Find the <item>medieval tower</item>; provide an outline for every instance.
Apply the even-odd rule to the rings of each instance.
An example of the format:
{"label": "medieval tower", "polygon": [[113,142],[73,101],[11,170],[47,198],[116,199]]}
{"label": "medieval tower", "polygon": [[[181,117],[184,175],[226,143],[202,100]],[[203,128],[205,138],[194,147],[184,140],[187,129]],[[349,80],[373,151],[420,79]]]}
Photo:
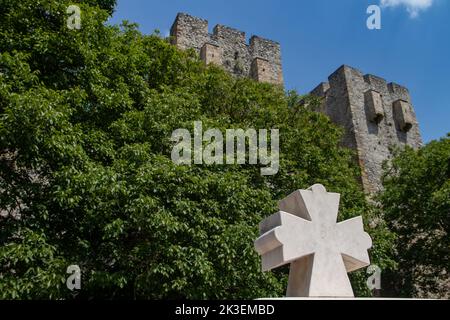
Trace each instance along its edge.
{"label": "medieval tower", "polygon": [[255,79],[257,81],[266,82],[283,85],[283,77],[281,63],[280,45],[276,42],[255,36],[252,36],[248,45],[245,32],[240,31],[223,25],[215,25],[212,35],[208,31],[208,21],[188,15],[183,13],[179,13],[176,18],[173,24],[170,32],[172,43],[181,49],[195,49],[206,64],[213,63],[222,66],[229,72],[240,77],[247,77]]}
{"label": "medieval tower", "polygon": [[[407,145],[418,149],[422,144],[421,136],[409,93],[406,88],[373,75],[364,75],[359,70],[343,65],[329,77],[327,82],[322,83],[310,93],[323,99],[320,111],[328,115],[333,122],[345,129],[342,144],[356,151],[358,164],[361,169],[360,181],[365,192],[369,194],[377,192],[381,187],[382,163],[392,157],[393,149]],[[213,63],[221,66],[235,76],[252,78],[258,81],[283,85],[280,45],[273,41],[254,36],[247,45],[245,33],[226,26],[217,25],[211,35],[208,31],[208,21],[181,13],[177,17],[171,29],[171,42],[181,49],[195,49],[206,64]]]}
{"label": "medieval tower", "polygon": [[388,83],[383,79],[373,75],[363,75],[359,70],[343,65],[328,78],[329,82],[322,83],[310,93],[323,98],[321,111],[328,115],[332,121],[345,129],[345,133],[342,141],[343,145],[356,150],[358,163],[361,169],[361,182],[364,189],[367,193],[377,192],[381,187],[382,163],[392,157],[392,152],[395,148],[407,145],[416,148],[422,146],[422,141],[417,121],[408,90],[404,87],[394,83]]}

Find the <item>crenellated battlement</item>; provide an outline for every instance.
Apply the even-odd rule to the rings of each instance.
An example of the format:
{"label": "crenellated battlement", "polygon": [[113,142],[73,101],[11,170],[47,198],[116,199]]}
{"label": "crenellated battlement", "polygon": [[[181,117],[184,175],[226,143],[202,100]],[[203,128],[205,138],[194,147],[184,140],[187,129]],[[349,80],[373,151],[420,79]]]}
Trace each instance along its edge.
{"label": "crenellated battlement", "polygon": [[232,43],[234,43],[238,45],[246,45],[246,33],[242,31],[226,26],[218,24],[213,29],[213,34],[209,36],[214,39],[217,40],[226,40]]}
{"label": "crenellated battlement", "polygon": [[369,74],[365,74],[354,68],[344,65],[330,75],[327,82],[322,83],[310,93],[324,99],[320,111],[328,115],[332,121],[345,128],[343,144],[357,151],[358,161],[361,168],[361,178],[364,189],[369,193],[377,192],[381,187],[382,163],[391,158],[393,147],[401,147],[406,145],[416,148],[420,147],[422,142],[418,124],[408,89],[396,83],[388,83],[385,79]]}
{"label": "crenellated battlement", "polygon": [[202,60],[207,64],[212,63],[223,66],[229,72],[239,77],[249,77],[262,82],[267,82],[275,84],[283,85],[283,79],[281,59],[281,51],[279,43],[256,36],[252,36],[249,43],[247,43],[245,32],[226,26],[218,24],[213,29],[213,34],[209,33],[208,28],[209,28],[208,21],[200,18],[194,17],[184,13],[179,13],[176,18],[172,26],[170,34],[172,43],[183,50],[193,48],[198,52]]}

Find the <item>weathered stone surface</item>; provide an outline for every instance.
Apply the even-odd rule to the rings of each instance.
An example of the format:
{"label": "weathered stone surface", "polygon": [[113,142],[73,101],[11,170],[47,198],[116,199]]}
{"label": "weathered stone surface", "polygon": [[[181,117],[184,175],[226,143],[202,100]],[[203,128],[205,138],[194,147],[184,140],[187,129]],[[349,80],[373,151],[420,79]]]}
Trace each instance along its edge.
{"label": "weathered stone surface", "polygon": [[216,45],[215,45],[208,43],[204,44],[201,50],[200,56],[203,61],[207,64],[208,64],[212,63],[218,65],[222,65],[222,52],[221,48]]}
{"label": "weathered stone surface", "polygon": [[203,19],[184,14],[178,14],[170,32],[172,44],[183,50],[193,48],[199,52],[205,43],[209,42],[208,25],[208,21]]}
{"label": "weathered stone surface", "polygon": [[347,273],[366,266],[370,263],[367,249],[371,247],[372,242],[369,235],[364,232],[361,216],[337,223],[340,195],[336,193],[328,193],[322,185],[315,185],[307,190],[298,190],[279,202],[279,207],[281,211],[265,219],[260,225],[260,236],[255,242],[255,248],[262,257],[262,268],[264,272],[289,263],[291,264],[287,293],[287,297],[353,297],[353,292],[348,278]]}
{"label": "weathered stone surface", "polygon": [[251,77],[257,81],[261,82],[276,83],[277,83],[278,79],[276,75],[277,75],[277,71],[273,69],[273,68],[272,64],[268,61],[264,59],[259,58],[255,58],[251,66]]}
{"label": "weathered stone surface", "polygon": [[384,118],[384,114],[382,98],[380,93],[374,90],[368,90],[365,94],[365,104],[366,108],[367,118],[371,121],[378,123]]}
{"label": "weathered stone surface", "polygon": [[414,124],[414,120],[411,114],[411,107],[409,103],[405,101],[401,100],[398,100],[393,103],[394,108],[394,118],[398,129],[404,132],[408,132],[412,127]]}
{"label": "weathered stone surface", "polygon": [[[250,43],[247,44],[245,33],[241,31],[222,25],[215,25],[212,35],[208,33],[208,21],[188,15],[183,13],[179,13],[171,29],[172,43],[181,49],[187,49],[191,48],[195,49],[206,63],[215,63],[223,66],[227,71],[236,76],[241,77],[251,77],[259,81],[283,85],[283,77],[281,61],[281,54],[280,45],[273,41],[254,36],[250,39]],[[216,58],[218,53],[221,58]],[[256,67],[252,67],[256,63]]]}
{"label": "weathered stone surface", "polygon": [[320,110],[329,116],[331,120],[345,129],[343,140],[343,145],[356,150],[358,163],[361,168],[361,180],[364,190],[368,193],[374,193],[381,189],[382,163],[392,157],[393,147],[402,147],[406,145],[417,148],[423,144],[408,90],[404,87],[394,83],[387,84],[384,79],[371,75],[363,75],[359,70],[343,65],[329,77],[329,82],[318,86],[310,93],[325,99]]}

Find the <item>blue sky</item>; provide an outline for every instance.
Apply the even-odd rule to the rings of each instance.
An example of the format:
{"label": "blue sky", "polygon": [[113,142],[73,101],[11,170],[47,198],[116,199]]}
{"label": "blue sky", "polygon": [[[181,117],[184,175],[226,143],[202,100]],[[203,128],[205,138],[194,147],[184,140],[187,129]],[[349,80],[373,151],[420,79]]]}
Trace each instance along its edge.
{"label": "blue sky", "polygon": [[[261,0],[118,0],[118,6],[110,22],[115,24],[125,20],[138,23],[142,32],[148,34],[158,28],[163,34],[167,33],[177,13],[184,12],[207,19],[211,30],[217,23],[228,25],[246,32],[248,37],[254,34],[281,42],[284,74],[287,89],[295,89],[301,93],[307,93],[344,63],[357,68],[364,73],[370,73],[384,78],[389,82],[396,82],[409,88],[420,126],[424,142],[445,136],[450,130],[450,0]],[[384,1],[382,9],[382,30],[369,30],[366,26],[367,15],[366,10],[370,4],[379,4]]]}

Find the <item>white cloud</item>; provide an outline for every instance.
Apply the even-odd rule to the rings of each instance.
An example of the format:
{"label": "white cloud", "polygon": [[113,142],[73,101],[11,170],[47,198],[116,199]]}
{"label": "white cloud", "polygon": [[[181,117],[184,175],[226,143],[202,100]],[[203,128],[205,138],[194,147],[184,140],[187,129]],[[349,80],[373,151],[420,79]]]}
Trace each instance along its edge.
{"label": "white cloud", "polygon": [[425,10],[432,6],[434,0],[380,0],[380,3],[382,7],[393,7],[402,6],[406,7],[406,8],[409,13],[411,18],[414,18],[418,16],[420,12]]}

